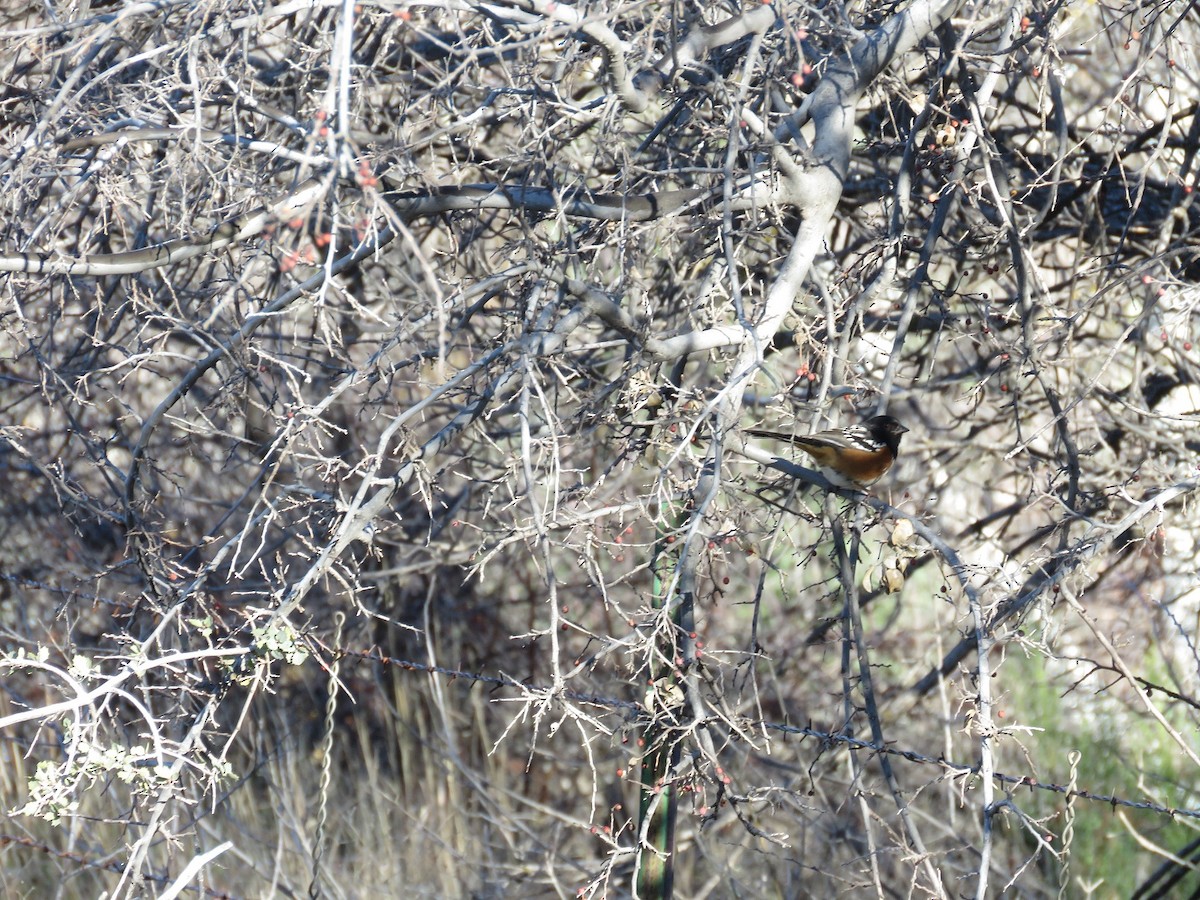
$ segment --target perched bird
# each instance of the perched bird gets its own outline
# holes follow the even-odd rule
[[[901,436],[909,430],[890,415],[877,415],[858,425],[806,435],[792,435],[761,429],[746,429],[746,433],[753,436],[773,439],[792,444],[810,456],[828,480],[839,487],[860,490],[878,481],[891,467],[898,453]]]

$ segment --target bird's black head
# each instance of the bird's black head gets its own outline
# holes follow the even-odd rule
[[[867,420],[865,424],[872,438],[886,445],[894,456],[897,455],[901,436],[909,430],[891,415],[878,415]]]

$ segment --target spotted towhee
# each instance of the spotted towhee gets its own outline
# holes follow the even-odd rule
[[[860,490],[879,480],[891,467],[898,453],[901,436],[909,430],[892,416],[881,415],[870,418],[860,425],[825,431],[810,435],[791,435],[760,429],[746,429],[748,435],[783,441],[794,445],[811,457],[830,482],[841,487]]]

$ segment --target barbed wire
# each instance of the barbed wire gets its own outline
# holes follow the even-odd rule
[[[886,755],[919,765],[937,767],[952,777],[967,778],[980,775],[979,766],[895,746],[876,743],[843,733],[765,720],[747,720],[738,722],[739,728],[758,728],[784,735],[812,739],[829,746]],[[496,689],[515,689],[525,693],[552,694],[552,686],[535,684],[510,677],[428,664],[388,655],[377,649],[365,651],[335,646],[322,645],[324,650],[338,658],[359,660],[405,671],[418,672],[472,684],[489,685]],[[1025,788],[1108,805],[1200,821],[1200,808],[1174,807],[1148,801],[1137,801],[1111,794],[1103,794],[1065,784],[1042,781],[1030,775],[1017,775],[995,772],[993,778],[1008,789]],[[7,845],[22,846],[92,868],[116,872],[122,872],[121,862],[94,862],[81,853],[60,850],[29,838],[0,834],[0,847]],[[613,710],[620,710],[639,718],[649,714],[640,702],[570,689],[557,691],[564,699]],[[188,886],[186,890],[222,900],[237,900],[237,896],[205,888]],[[146,879],[166,883],[170,876],[146,874]]]
[[[761,728],[783,734],[815,739],[823,743],[892,756],[917,764],[935,766],[962,778],[979,774],[979,766],[932,756],[915,751],[876,743],[840,733],[762,720],[754,721],[748,720],[738,724],[743,727]],[[1016,788],[1023,787],[1106,804],[1115,807],[1129,808],[1200,821],[1200,808],[1171,807],[1147,801],[1135,801],[1109,794],[1102,794],[1065,785],[1043,782],[1029,775],[1019,776],[996,772],[993,777],[1001,784]],[[338,654],[405,670],[443,676],[451,679],[518,689],[525,692],[550,692],[550,686],[533,685],[503,676],[495,676],[427,664],[386,656],[377,650],[363,651],[339,649]],[[571,690],[563,690],[562,696],[578,702],[646,714],[645,708],[636,702]]]

